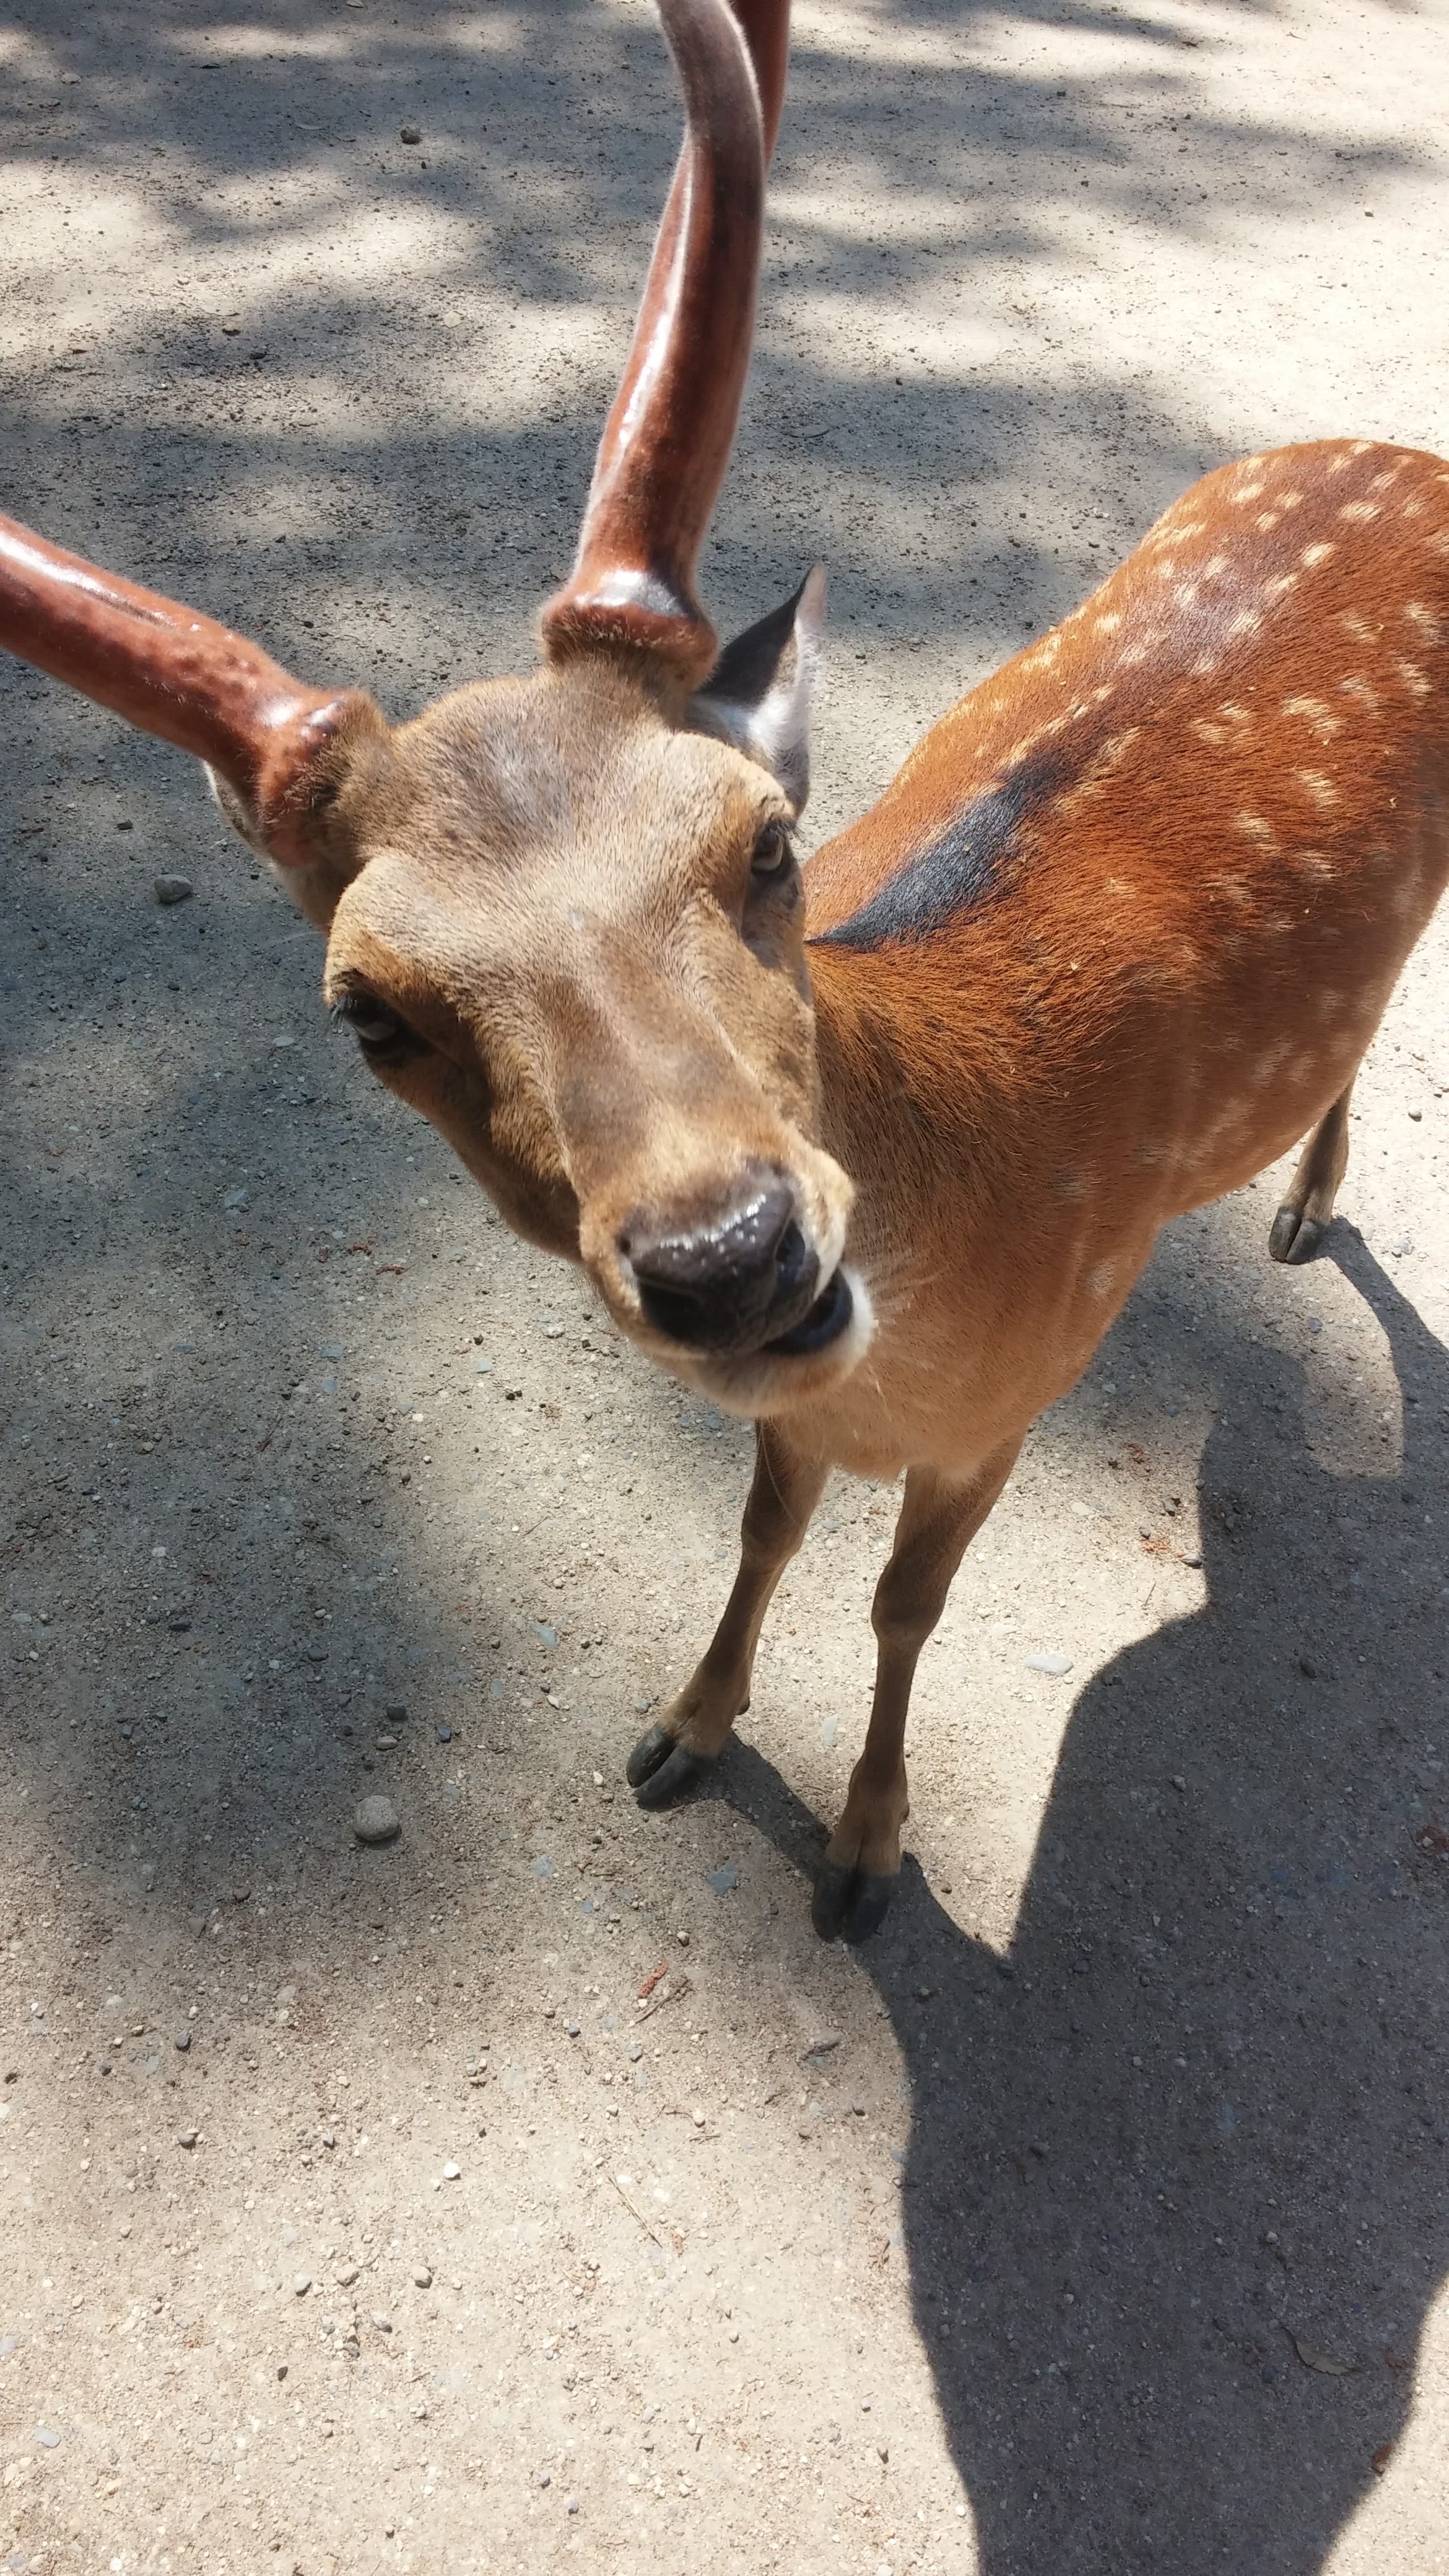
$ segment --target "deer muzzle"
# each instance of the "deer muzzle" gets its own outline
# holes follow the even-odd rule
[[[686,1225],[661,1223],[640,1209],[622,1227],[618,1250],[634,1277],[644,1318],[653,1331],[682,1348],[701,1354],[742,1355],[764,1350],[803,1354],[826,1348],[849,1325],[853,1304],[848,1282],[838,1267],[822,1282],[820,1257],[802,1224],[795,1191],[786,1178],[760,1166],[749,1169],[727,1206]]]

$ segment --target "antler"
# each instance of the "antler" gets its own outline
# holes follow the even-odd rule
[[[694,593],[695,564],[733,441],[750,356],[761,240],[765,169],[778,125],[786,68],[789,0],[698,0],[660,0],[661,13],[686,98],[687,136],[659,231],[625,371],[601,439],[573,575],[542,613],[544,641],[554,660],[602,646],[641,649],[663,660],[688,684],[703,677],[715,657],[716,637]]]
[[[302,836],[306,783],[320,754],[349,713],[371,704],[361,693],[306,689],[253,643],[217,622],[96,567],[0,515],[0,645],[149,731],[203,759],[233,787],[279,862],[301,866],[313,855]]]

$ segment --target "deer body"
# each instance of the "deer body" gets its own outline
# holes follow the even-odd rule
[[[837,1464],[880,1475],[914,1463],[962,1474],[1076,1381],[1169,1219],[1246,1182],[1317,1124],[1348,1085],[1449,871],[1449,467],[1429,455],[1339,443],[1281,451],[1207,476],[1082,608],[967,697],[928,734],[873,810],[817,853],[804,872],[825,1147],[856,1182],[850,1250],[872,1290],[877,1328],[866,1364],[790,1426]]]
[[[619,1324],[651,1357],[759,1426],[739,1572],[697,1672],[627,1763],[643,1806],[668,1805],[720,1751],[744,1706],[764,1612],[832,1466],[906,1478],[900,1521],[872,1611],[879,1649],[869,1732],[815,1890],[821,1933],[864,1938],[890,1901],[907,1807],[903,1739],[913,1671],[964,1549],[1001,1490],[1031,1420],[1078,1377],[1170,1217],[1244,1181],[1313,1128],[1269,1249],[1305,1259],[1333,1213],[1354,1071],[1449,868],[1449,466],[1422,454],[1348,441],[1279,451],[1206,477],[1083,608],[965,699],[925,740],[872,811],[798,870],[789,833],[808,792],[808,709],[824,600],[821,574],[721,653],[695,594],[695,562],[731,442],[749,354],[765,171],[784,88],[787,0],[659,0],[687,99],[687,133],[620,390],[604,432],[572,577],[543,611],[540,671],[461,690],[396,728],[358,691],[305,688],[244,639],[0,519],[0,642],[206,762],[226,812],[328,940],[324,991],[376,1075],[435,1124],[519,1232],[585,1267]]]

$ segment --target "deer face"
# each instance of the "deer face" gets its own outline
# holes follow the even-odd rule
[[[813,1034],[790,825],[804,804],[806,712],[824,587],[821,575],[721,654],[694,590],[696,559],[733,438],[753,328],[765,171],[784,86],[788,0],[659,0],[685,97],[687,131],[620,388],[606,422],[572,576],[542,614],[545,666],[533,678],[465,689],[394,732],[361,693],[304,687],[243,637],[0,520],[0,641],[207,762],[224,809],[329,938],[325,991],[379,1077],[432,1121],[524,1235],[585,1264],[618,1321],[653,1354],[739,1412],[772,1413],[819,1391],[851,1367],[870,1338],[867,1302],[841,1265],[851,1185],[817,1145]]]
[[[327,927],[326,996],[376,1076],[434,1124],[520,1233],[584,1264],[617,1321],[653,1356],[737,1412],[775,1411],[821,1389],[855,1364],[870,1336],[868,1305],[842,1266],[851,1184],[817,1145],[813,1026],[803,948],[803,901],[790,838],[796,803],[769,768],[719,736],[741,726],[740,701],[695,696],[676,721],[629,666],[589,656],[534,676],[464,689],[364,753],[356,782],[344,772],[332,796],[313,889],[345,876]],[[775,761],[800,786],[803,760],[793,739]],[[792,602],[786,651],[800,660]]]

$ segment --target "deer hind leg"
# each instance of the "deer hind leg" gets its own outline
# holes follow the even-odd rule
[[[1312,1259],[1332,1219],[1337,1191],[1345,1172],[1348,1156],[1348,1113],[1353,1085],[1351,1081],[1309,1138],[1284,1201],[1275,1218],[1269,1237],[1270,1257],[1280,1262],[1298,1266]]]
[[[657,1809],[673,1804],[718,1757],[738,1715],[748,1707],[754,1657],[767,1608],[786,1565],[799,1548],[826,1479],[827,1469],[794,1450],[775,1424],[758,1423],[755,1472],[743,1517],[740,1565],[726,1609],[703,1659],[660,1723],[651,1726],[633,1747],[625,1772],[642,1808]]]
[[[845,1809],[829,1843],[817,1880],[811,1912],[820,1937],[860,1943],[880,1927],[899,1873],[901,1832],[909,1811],[903,1744],[912,1683],[919,1654],[940,1616],[961,1556],[999,1497],[1021,1445],[1015,1438],[996,1451],[968,1483],[951,1482],[928,1470],[910,1470],[890,1558],[877,1585],[871,1616],[878,1640],[876,1681],[866,1743],[851,1777]]]

